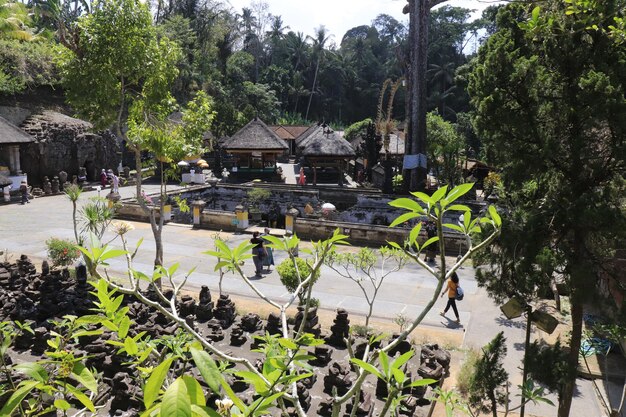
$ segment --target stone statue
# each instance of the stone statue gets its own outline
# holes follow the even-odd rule
[[[68,175],[67,172],[63,171],[60,171],[58,177],[59,180],[61,184],[65,184],[63,183],[67,182]]]
[[[52,185],[50,181],[46,175],[43,180],[43,189],[45,194],[48,195],[52,194]]]
[[[84,183],[87,179],[87,172],[85,167],[81,167],[79,168],[78,181],[80,183]]]
[[[56,194],[60,192],[59,185],[59,177],[55,176],[52,181],[51,183],[52,191],[53,194]]]

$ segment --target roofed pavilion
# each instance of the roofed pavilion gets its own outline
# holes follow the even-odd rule
[[[35,142],[35,138],[27,133],[4,118],[0,116],[0,165],[9,167],[9,177],[13,183],[13,188],[19,186],[21,180],[26,178],[22,173],[20,161],[20,146],[28,143]]]
[[[320,125],[311,128],[298,144],[298,153],[305,158],[306,162],[313,170],[313,184],[317,186],[317,169],[329,167],[336,168],[339,175],[338,184],[343,186],[343,180],[344,172],[349,160],[354,158],[356,154],[351,144],[335,132],[326,125]]]
[[[234,157],[233,173],[238,177],[270,177],[276,174],[277,163],[277,159],[289,150],[288,144],[282,139],[260,119],[255,118],[223,143],[222,149]]]

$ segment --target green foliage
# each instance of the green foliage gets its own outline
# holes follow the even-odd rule
[[[348,127],[344,131],[344,139],[350,142],[358,137],[364,137],[366,133],[367,127],[373,121],[369,118],[354,123]]]
[[[247,197],[250,207],[254,208],[258,208],[260,203],[269,199],[271,195],[271,191],[266,188],[253,188],[247,191]]]
[[[525,354],[527,371],[530,378],[535,381],[546,387],[548,391],[560,393],[564,385],[570,378],[567,363],[567,353],[564,349],[559,340],[553,345],[549,345],[535,341],[529,346]]]
[[[458,184],[461,178],[461,154],[464,150],[465,146],[463,139],[458,133],[454,126],[435,113],[427,113],[427,125],[428,153],[429,163],[435,172],[440,183],[447,184],[451,186]]]
[[[392,415],[396,415],[396,411],[400,406],[402,400],[409,396],[409,393],[404,394],[402,393],[415,387],[424,386],[436,383],[434,379],[420,379],[412,381],[410,377],[406,375],[403,370],[407,362],[414,356],[415,352],[411,350],[394,359],[390,358],[387,353],[381,350],[378,354],[379,369],[369,363],[357,358],[351,358],[350,361],[360,367],[362,372],[370,373],[374,375],[379,379],[383,380],[387,385],[389,392],[380,415],[383,417],[390,408],[392,411]]]
[[[400,193],[403,189],[403,183],[404,179],[402,175],[399,174],[392,177],[392,183],[393,189],[395,193]]]
[[[466,354],[462,365],[458,375],[456,379],[456,387],[459,393],[465,397],[469,396],[477,363],[480,358],[480,352],[476,349],[469,349]]]
[[[78,355],[70,348],[70,344],[77,342],[80,337],[98,335],[103,332],[89,329],[89,324],[82,321],[75,316],[66,316],[59,320],[52,321],[53,327],[50,333],[51,337],[47,342],[48,349],[45,353],[45,358],[36,362],[24,362],[9,367],[2,361],[3,372],[14,388],[8,391],[12,394],[0,411],[1,416],[10,416],[19,410],[19,415],[32,416],[45,414],[54,409],[58,409],[65,412],[71,408],[70,401],[94,413],[96,409],[91,399],[98,393],[98,383],[96,375],[84,365],[85,356]],[[12,326],[3,323],[0,327],[3,336],[2,353],[3,358],[12,338],[16,333]],[[20,385],[14,386],[12,380],[18,376],[12,373],[18,373],[22,375]],[[32,332],[28,327],[20,325],[24,330]],[[52,405],[50,398],[55,398]]]
[[[53,266],[70,266],[79,258],[80,252],[76,244],[76,243],[67,240],[56,238],[49,238],[46,242],[48,256],[52,262]]]
[[[46,40],[35,42],[25,42],[17,40],[0,39],[0,94],[13,94],[41,86],[57,86],[60,82],[59,72],[54,60],[59,48],[52,43]]]
[[[476,407],[483,412],[495,412],[496,407],[503,404],[507,400],[505,390],[508,383],[508,374],[504,368],[502,362],[506,355],[507,349],[505,343],[506,340],[501,331],[489,344],[483,347],[481,357],[476,361],[473,375],[470,380],[469,389],[469,402],[471,406]]]
[[[302,281],[312,274],[312,263],[300,257],[291,259],[289,258],[282,261],[276,268],[276,270],[279,275],[281,283],[283,284],[290,293],[294,293]],[[301,304],[304,302],[304,297],[308,289],[308,286],[314,284],[320,276],[321,272],[318,268],[309,285],[304,286],[298,294]]]
[[[596,293],[598,286],[597,278],[607,255],[626,230],[626,214],[620,209],[624,193],[623,163],[626,153],[626,120],[620,115],[626,112],[624,65],[626,53],[604,29],[615,22],[612,17],[623,12],[623,1],[614,0],[593,2],[593,24],[582,11],[568,14],[570,6],[589,2],[567,2],[552,0],[540,4],[510,4],[500,9],[497,20],[498,29],[479,52],[468,86],[476,112],[474,124],[483,141],[490,164],[500,168],[506,194],[500,201],[509,215],[500,240],[487,254],[491,265],[477,276],[480,284],[486,287],[492,296],[502,299],[517,294],[528,300],[534,296],[534,288],[542,286],[550,279],[538,266],[548,259],[555,269],[561,270],[571,293],[572,332],[569,365],[572,375],[577,365],[582,329],[583,303]],[[574,383],[569,381],[562,397],[560,415],[569,413]],[[552,260],[542,255],[549,252],[553,254]]]
[[[115,213],[114,207],[109,207],[109,201],[103,197],[91,197],[87,203],[81,208],[78,211],[82,225],[82,233],[92,233],[99,239],[101,239],[108,227],[114,219]]]
[[[174,200],[177,205],[179,208],[180,212],[185,213],[189,212],[190,208],[188,204],[186,199],[181,199],[180,196],[174,196]]]
[[[92,13],[79,18],[80,49],[76,52],[66,51],[61,59],[64,85],[68,100],[80,114],[101,127],[107,127],[120,119],[124,123],[125,111],[134,97],[141,96],[148,108],[159,105],[168,94],[168,87],[177,74],[176,63],[179,57],[179,50],[175,44],[166,38],[158,39],[147,4],[137,0],[112,0],[101,2]]]
[[[491,171],[484,180],[483,184],[483,188],[486,195],[489,195],[495,191],[497,193],[502,190],[502,180],[501,175],[495,172]]]

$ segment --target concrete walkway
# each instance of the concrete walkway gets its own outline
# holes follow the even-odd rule
[[[503,317],[498,308],[476,284],[472,267],[463,267],[458,272],[466,295],[459,305],[462,326],[458,326],[437,314],[444,306],[444,299],[440,299],[416,331],[420,336],[430,331],[445,332],[458,336],[457,340],[463,340],[462,345],[445,347],[460,349],[484,346],[501,330],[507,338],[508,354],[504,363],[514,387],[521,382],[521,360],[523,356],[524,326],[520,318],[511,323]],[[14,259],[25,253],[38,263],[46,257],[45,241],[51,237],[73,239],[71,204],[64,195],[35,199],[28,205],[15,204],[0,206],[0,250],[7,249]],[[169,224],[164,227],[165,257],[166,266],[179,261],[182,272],[197,267],[189,279],[189,286],[197,290],[200,285],[207,285],[215,292],[218,287],[218,275],[214,270],[216,260],[202,253],[214,247],[215,231],[196,230],[186,225]],[[389,276],[381,287],[373,315],[380,319],[392,320],[400,314],[410,318],[418,314],[432,296],[436,283],[435,279],[412,263],[401,271]],[[333,310],[341,306],[353,314],[365,314],[368,307],[357,285],[353,282],[342,277],[325,267],[312,295],[320,300],[322,308]],[[153,268],[154,242],[149,224],[133,223],[136,229],[128,234],[130,245],[135,245],[139,239],[144,238],[144,243],[135,259],[134,268],[149,274]],[[590,381],[579,379],[570,417],[600,417],[606,415],[599,407]],[[276,300],[286,300],[288,295],[275,271],[254,282],[266,295]],[[223,281],[223,291],[236,295],[251,297],[255,294],[240,278],[228,274]],[[527,406],[527,416],[556,416],[556,408],[545,405],[531,405]],[[249,234],[220,233],[231,247],[251,239]],[[125,262],[116,259],[111,262],[110,270],[122,276],[126,268]],[[134,196],[135,187],[127,187],[120,190],[124,198]],[[275,252],[275,261],[277,265],[286,257],[284,253]],[[243,268],[249,275],[253,275],[254,267],[250,261]],[[145,185],[147,194],[158,191],[158,185]],[[81,202],[98,193],[94,191],[84,193]],[[533,328],[533,337],[541,336],[540,331]],[[517,391],[513,389],[513,401],[518,402]],[[107,233],[105,240],[114,237]],[[308,245],[303,242],[301,250]],[[447,317],[454,318],[450,311]],[[550,397],[556,403],[555,395]]]

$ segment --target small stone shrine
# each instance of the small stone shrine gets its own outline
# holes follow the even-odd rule
[[[331,335],[325,340],[329,345],[340,348],[345,348],[346,344],[345,340],[348,339],[350,326],[349,325],[350,321],[348,318],[348,313],[344,308],[339,308],[335,319],[330,329]]]
[[[306,316],[306,320],[303,329],[304,332],[313,334],[317,338],[319,338],[321,333],[321,327],[319,323],[319,318],[317,315],[317,307],[311,307],[308,311]],[[300,329],[300,327],[304,318],[304,314],[305,306],[298,306],[298,312],[295,318],[294,329],[296,330]]]
[[[345,363],[337,362],[333,362],[330,367],[327,374],[324,378],[324,392],[331,394],[333,387],[337,387],[337,393],[341,395],[345,394],[351,386],[353,382],[353,379],[350,374],[350,366]]]
[[[211,294],[209,289],[206,285],[202,285],[199,297],[199,302],[196,306],[195,311],[196,319],[202,323],[207,321],[213,318],[213,312],[214,304],[211,300]]]
[[[282,335],[280,317],[277,313],[272,312],[268,315],[267,322],[265,328],[265,332],[269,333],[271,335]]]
[[[214,316],[214,319],[218,319],[221,324],[222,328],[226,329],[230,327],[233,323],[236,317],[235,305],[227,294],[222,294],[218,300],[215,308],[213,312]]]

